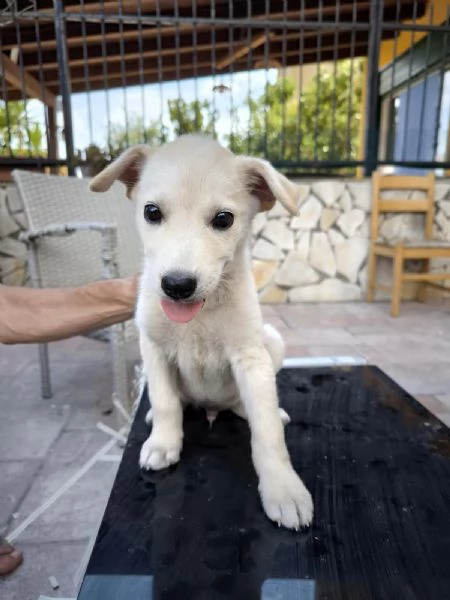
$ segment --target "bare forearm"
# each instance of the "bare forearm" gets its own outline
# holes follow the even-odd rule
[[[136,279],[100,281],[81,287],[69,289],[35,289],[0,286],[0,344],[47,342],[74,336],[130,319],[133,314],[136,295]]]

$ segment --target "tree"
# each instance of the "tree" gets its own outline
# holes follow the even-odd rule
[[[44,136],[40,124],[29,118],[26,111],[26,105],[24,101],[18,101],[10,102],[0,101],[0,154],[4,156],[10,154],[10,150],[13,154],[21,155],[30,153],[33,156],[40,156],[44,154],[43,142]]]
[[[133,145],[141,143],[146,143],[150,144],[163,143],[167,140],[168,135],[166,127],[155,121],[146,126],[141,116],[132,115],[126,125],[113,124],[109,132],[109,153],[113,158],[117,156],[127,148]]]
[[[120,124],[113,124],[109,131],[109,141],[108,148],[102,148],[96,144],[92,143],[82,151],[78,150],[75,162],[76,166],[80,167],[84,176],[88,177],[92,177],[99,173],[127,148],[133,145],[143,143],[154,144],[167,142],[167,131],[164,126],[160,127],[156,121],[151,123],[147,127],[141,117],[133,114],[126,125]]]
[[[93,176],[100,172],[116,157],[127,148],[134,144],[145,143],[157,145],[168,141],[170,137],[169,127],[177,137],[183,134],[200,132],[215,135],[215,114],[208,101],[201,102],[197,100],[191,102],[187,102],[180,98],[168,101],[170,127],[155,121],[146,126],[141,117],[135,115],[130,118],[127,125],[121,124],[114,124],[109,131],[109,149],[101,149],[97,144],[91,144],[83,151],[78,151],[76,162],[81,168],[85,176]]]
[[[231,149],[236,152],[244,152],[266,157],[272,160],[282,159],[289,161],[303,160],[334,161],[357,158],[361,103],[362,71],[361,61],[344,60],[336,63],[335,69],[321,69],[299,96],[295,92],[295,84],[293,80],[281,77],[273,84],[268,83],[263,94],[255,100],[250,98],[246,105],[249,114],[248,123],[242,124],[235,113],[233,130],[237,132],[228,137]]]
[[[179,97],[178,99],[168,101],[169,115],[176,137],[185,134],[201,132],[215,137],[215,122],[217,118],[216,111],[212,109],[210,102],[206,100],[204,101],[195,100],[188,103]]]
[[[263,93],[257,99],[249,98],[243,106],[235,108],[229,114],[230,133],[225,137],[225,141],[233,152],[265,157],[273,161],[332,161],[351,160],[357,158],[361,110],[362,64],[360,60],[343,60],[328,68],[321,67],[316,75],[301,93],[296,92],[295,80],[280,75],[275,83],[266,85]],[[168,101],[169,124],[165,125],[155,122],[145,127],[141,117],[134,117],[129,121],[127,129],[124,125],[114,125],[110,132],[110,149],[103,153],[103,159],[97,155],[103,152],[96,147],[90,149],[91,161],[100,166],[103,160],[109,161],[131,145],[145,141],[151,144],[164,143],[175,136],[199,132],[216,137],[217,111],[208,100],[187,102],[179,98]]]

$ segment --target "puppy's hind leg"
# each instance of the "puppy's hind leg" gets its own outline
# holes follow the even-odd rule
[[[263,330],[264,340],[264,344],[272,360],[275,371],[276,373],[281,369],[285,355],[285,344],[283,339],[279,332],[272,326],[268,324],[265,324]]]
[[[265,324],[263,329],[265,346],[268,351],[273,363],[276,374],[281,369],[285,355],[285,344],[283,339],[279,332],[272,326],[268,324]],[[291,421],[290,415],[280,407],[279,409],[280,415],[283,425],[288,425]],[[243,405],[241,410],[244,410]]]
[[[245,420],[249,420],[248,419],[246,412],[242,402],[239,402],[230,410],[239,417]],[[283,425],[288,425],[291,421],[291,419],[285,410],[280,407],[279,410],[279,414]]]

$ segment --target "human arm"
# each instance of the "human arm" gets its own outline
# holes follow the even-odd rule
[[[40,289],[6,286],[0,286],[0,343],[9,344],[47,342],[67,338],[122,322],[132,318],[137,294],[137,276],[125,279],[116,279],[99,281],[75,288],[59,289]]]

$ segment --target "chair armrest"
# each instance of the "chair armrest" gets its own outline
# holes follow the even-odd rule
[[[20,234],[20,239],[25,242],[31,242],[43,237],[60,236],[70,235],[79,231],[85,231],[89,230],[101,232],[115,230],[117,229],[115,225],[98,222],[70,222],[66,223],[59,223],[51,224],[40,229],[31,229]]]
[[[117,263],[117,229],[116,225],[99,222],[69,222],[63,223],[51,224],[40,229],[29,230],[20,234],[21,241],[32,244],[36,244],[40,239],[48,237],[62,237],[83,231],[94,231],[100,233],[101,237],[101,257],[103,265],[103,279],[110,279],[118,277],[119,273]]]

